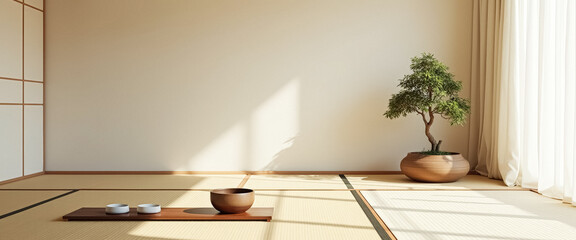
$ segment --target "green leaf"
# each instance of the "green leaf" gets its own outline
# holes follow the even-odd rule
[[[389,101],[388,110],[383,114],[388,118],[393,119],[401,116],[405,116],[410,113],[418,112],[426,112],[431,108],[434,114],[438,114],[445,118],[449,119],[452,125],[464,125],[467,117],[470,112],[470,101],[459,97],[458,95],[462,88],[462,82],[454,79],[454,75],[449,72],[449,68],[441,62],[435,58],[433,54],[427,53],[423,53],[421,56],[412,58],[410,67],[412,73],[403,77],[398,85],[402,89],[397,94],[393,94]]]

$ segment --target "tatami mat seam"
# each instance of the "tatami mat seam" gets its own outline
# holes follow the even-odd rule
[[[76,192],[80,190],[73,190],[68,192],[67,192],[51,198],[47,199],[31,205],[25,207],[5,214],[0,216],[0,219],[2,219],[19,213],[27,210],[41,205],[66,196]]]
[[[382,239],[388,240],[392,240],[392,238],[387,234],[385,229],[384,228],[380,223],[376,217],[370,210],[359,194],[345,176],[344,174],[339,174],[340,177],[351,193],[367,217],[378,234],[381,238]]]

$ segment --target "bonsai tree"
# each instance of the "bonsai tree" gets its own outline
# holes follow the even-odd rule
[[[399,93],[393,94],[389,102],[388,109],[384,114],[385,117],[392,119],[412,113],[416,113],[421,116],[425,126],[425,133],[431,145],[430,152],[422,152],[428,154],[446,154],[440,151],[440,145],[442,141],[437,141],[430,132],[430,130],[437,116],[450,120],[451,125],[463,125],[470,110],[469,100],[458,97],[458,94],[462,87],[462,82],[454,80],[454,75],[449,72],[449,68],[435,58],[433,54],[428,53],[424,53],[419,57],[412,57],[410,67],[413,73],[405,76],[400,81],[399,85],[402,89]]]

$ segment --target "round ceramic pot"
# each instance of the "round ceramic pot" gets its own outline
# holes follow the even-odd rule
[[[416,152],[410,152],[401,162],[401,169],[403,174],[416,181],[425,182],[454,182],[468,174],[470,167],[469,163],[460,153],[451,153],[447,155],[429,155]]]
[[[254,201],[254,192],[252,189],[240,188],[226,188],[224,189],[215,189],[210,192],[210,199],[213,207],[222,213],[242,213],[248,210],[252,205]]]

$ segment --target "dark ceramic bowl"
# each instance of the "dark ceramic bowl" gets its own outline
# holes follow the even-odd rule
[[[224,189],[215,189],[210,192],[210,199],[213,207],[222,213],[242,213],[248,210],[252,205],[254,201],[254,192],[252,189],[240,188],[226,188]]]

